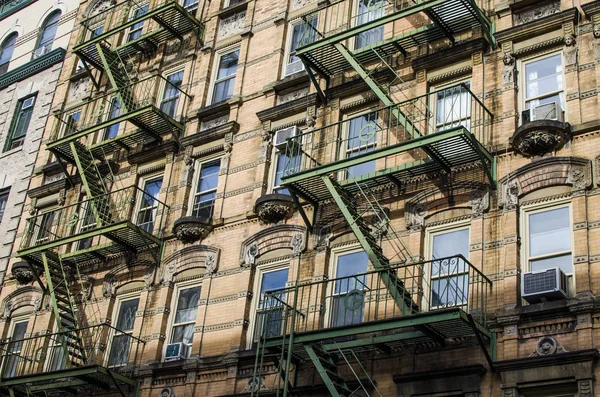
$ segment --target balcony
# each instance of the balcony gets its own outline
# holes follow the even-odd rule
[[[492,23],[472,0],[425,0],[409,1],[403,0],[381,1],[369,1],[368,5],[356,12],[356,3],[350,0],[339,0],[330,2],[325,2],[312,13],[303,16],[305,31],[314,33],[306,36],[306,41],[301,44],[295,54],[307,65],[327,79],[338,73],[353,67],[352,62],[365,63],[382,60],[387,56],[399,53],[406,55],[417,47],[430,44],[443,39],[452,44],[459,42],[458,33],[472,31],[484,36],[491,46],[495,48]],[[351,49],[351,57],[344,56],[338,47],[342,43]]]
[[[358,348],[363,350],[397,348],[428,342],[443,344],[448,338],[476,337],[479,342],[493,338],[492,334],[486,327],[486,299],[493,283],[461,255],[422,262],[402,265],[355,275],[309,283],[267,292],[257,314],[257,329],[261,331],[261,341],[267,349],[285,346],[293,333],[294,354],[305,356],[302,344],[325,341],[325,351],[332,338],[346,337],[337,341],[337,348]],[[408,302],[408,312],[405,306]]]
[[[90,64],[99,69],[104,69],[97,50],[96,45],[101,45],[112,50],[120,57],[127,57],[140,52],[148,53],[156,50],[159,44],[171,39],[176,38],[183,40],[183,35],[191,31],[195,31],[199,38],[202,38],[204,27],[199,20],[176,1],[172,0],[159,0],[151,1],[146,11],[137,12],[145,8],[137,6],[137,2],[133,0],[127,0],[118,3],[102,12],[86,19],[81,22],[81,26],[73,52]]]
[[[74,160],[70,141],[81,140],[97,159],[105,154],[122,148],[129,150],[142,143],[149,143],[162,140],[162,136],[171,132],[176,136],[183,135],[184,125],[178,120],[182,118],[182,111],[189,96],[182,90],[174,86],[162,76],[154,75],[133,83],[57,114],[53,133],[48,140],[47,148],[72,164]],[[178,94],[165,99],[165,88]]]
[[[36,335],[18,340],[4,339],[0,344],[2,355],[0,370],[0,389],[8,388],[20,395],[43,393],[47,390],[66,390],[78,395],[88,392],[83,390],[93,387],[108,391],[114,386],[123,394],[129,387],[131,392],[136,388],[137,382],[132,377],[134,368],[138,365],[145,342],[129,333],[123,332],[107,324],[101,324],[64,332]]]
[[[412,177],[442,170],[449,172],[457,167],[479,161],[491,185],[495,186],[495,160],[486,148],[491,132],[492,114],[465,84],[437,91],[362,115],[354,117],[297,135],[287,140],[285,151],[288,161],[281,184],[308,201],[317,202],[330,198],[331,194],[321,177],[335,173],[340,185],[351,192],[359,188],[368,188],[392,183],[399,184]]]
[[[158,247],[162,244],[163,227],[169,207],[135,186],[132,186],[57,209],[42,213],[27,219],[25,229],[17,256],[38,264],[42,263],[41,254],[47,250],[55,250],[62,245],[71,244],[69,252],[61,255],[61,259],[81,264],[90,261],[104,260],[111,256],[125,252],[135,253]]]

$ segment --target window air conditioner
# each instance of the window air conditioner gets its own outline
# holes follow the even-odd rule
[[[285,75],[288,76],[293,74],[305,70],[304,65],[302,61],[298,60],[297,61],[290,63],[285,66]]]
[[[293,126],[279,130],[275,132],[274,141],[274,146],[280,150],[285,151],[288,139],[296,136],[298,132],[297,126]]]
[[[188,350],[189,346],[181,342],[176,343],[172,343],[167,345],[165,357],[165,361],[173,361],[182,359],[186,359],[188,356]]]
[[[549,300],[567,299],[568,281],[568,277],[558,268],[551,268],[543,270],[530,272],[526,272],[522,274],[522,298],[531,303],[537,303]]]
[[[34,55],[34,59],[42,56],[46,54],[50,51],[50,47],[46,46],[44,46],[35,50]]]
[[[527,109],[522,111],[521,116],[522,120],[522,124],[537,120],[552,120],[563,121],[563,111],[559,103],[555,102],[551,102],[551,103],[540,105],[532,109]]]

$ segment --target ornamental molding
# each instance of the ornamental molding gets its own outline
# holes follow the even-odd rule
[[[2,301],[0,309],[0,318],[5,319],[10,319],[12,312],[26,306],[31,306],[33,311],[39,311],[42,307],[42,292],[39,288],[32,286],[23,286],[7,295]]]
[[[18,82],[34,75],[54,65],[63,61],[65,56],[66,52],[63,48],[57,48],[44,55],[34,59],[29,62],[6,73],[0,77],[0,89],[3,89],[14,83]]]
[[[205,269],[207,275],[212,276],[217,270],[220,258],[220,254],[221,250],[217,247],[205,245],[195,245],[183,248],[164,259],[162,269],[162,284],[167,285],[173,282],[175,276],[183,271],[196,268],[201,268]]]
[[[246,10],[221,19],[219,24],[219,28],[217,36],[217,40],[232,36],[243,31],[245,25],[246,15]]]
[[[514,12],[513,15],[514,26],[520,25],[552,15],[560,13],[561,9],[560,5],[560,1],[553,1],[553,2],[544,4],[540,6],[526,9],[526,10]]]
[[[540,339],[537,343],[535,350],[531,353],[529,357],[536,357],[552,355],[557,354],[567,353],[568,351],[564,349],[558,341],[551,337],[546,336]]]
[[[239,258],[241,266],[246,267],[255,265],[257,259],[261,256],[268,252],[279,249],[290,249],[294,255],[298,255],[306,249],[306,227],[298,225],[277,225],[262,230],[245,240],[242,244]]]
[[[509,42],[518,42],[523,41],[532,37],[538,36],[544,33],[556,30],[561,30],[562,33],[563,24],[570,23],[576,23],[579,16],[579,12],[577,8],[574,7],[567,10],[547,15],[538,19],[532,20],[510,28],[501,31],[493,34],[500,45]]]

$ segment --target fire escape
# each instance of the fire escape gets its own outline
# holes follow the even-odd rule
[[[315,11],[303,17],[309,43],[299,46],[295,55],[303,61],[310,78],[323,103],[328,99],[321,85],[339,81],[340,75],[356,75],[368,88],[381,107],[371,112],[307,131],[287,140],[286,155],[289,160],[282,183],[290,192],[304,221],[311,230],[337,222],[353,232],[372,265],[372,271],[309,283],[267,292],[261,302],[256,321],[260,334],[256,346],[255,383],[260,385],[253,394],[260,395],[262,390],[275,389],[284,396],[293,395],[297,384],[299,368],[313,367],[332,396],[382,396],[363,362],[369,352],[388,352],[424,343],[434,343],[443,347],[450,338],[472,338],[480,346],[489,365],[493,367],[495,336],[486,326],[486,298],[492,283],[462,255],[423,261],[414,256],[395,229],[393,218],[381,202],[399,197],[410,180],[420,176],[451,174],[477,169],[484,184],[496,189],[496,160],[486,148],[490,138],[493,115],[465,83],[419,95],[414,93],[392,66],[392,57],[406,59],[432,43],[456,44],[470,34],[483,39],[494,49],[493,25],[473,0],[371,1],[356,13],[351,0],[339,0],[320,4]],[[278,364],[276,374],[265,372],[267,358]],[[314,209],[312,220],[303,209],[301,201],[310,203]],[[446,275],[443,281],[433,277],[433,272]],[[385,195],[392,188],[398,193]]]
[[[127,61],[143,55],[152,55],[160,44],[172,39],[182,40],[190,32],[202,38],[204,28],[197,18],[176,1],[157,0],[141,5],[132,0],[126,0],[118,3],[82,21],[73,53],[78,56],[98,90],[102,81],[110,85],[105,94],[98,92],[90,100],[57,114],[52,135],[48,140],[47,147],[62,166],[72,183],[80,180],[84,200],[36,215],[26,220],[26,227],[17,255],[29,263],[44,293],[48,295],[56,324],[53,333],[3,341],[0,392],[12,396],[42,394],[52,391],[78,395],[96,390],[128,396],[139,394],[138,381],[132,376],[142,354],[144,341],[109,324],[88,325],[85,309],[78,295],[82,291],[81,274],[87,265],[100,262],[136,261],[139,256],[148,256],[158,261],[162,249],[162,230],[169,208],[154,196],[136,186],[117,187],[110,156],[118,149],[130,150],[168,138],[177,139],[184,132],[184,124],[160,101],[165,90],[176,91],[180,102],[189,96],[162,76],[138,77]],[[78,172],[71,177],[66,171],[69,165]]]

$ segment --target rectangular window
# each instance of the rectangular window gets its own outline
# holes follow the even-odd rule
[[[284,176],[289,175],[299,170],[301,158],[299,153],[291,155],[285,153],[285,148],[284,151],[276,151],[274,155],[276,160],[274,161],[275,167],[275,172],[273,182],[273,192],[276,193],[289,195],[290,194],[288,189],[280,186],[281,185],[281,181]]]
[[[383,0],[359,0],[356,23],[358,25],[362,25],[380,18],[384,16],[384,12],[387,2]],[[375,44],[383,40],[384,26],[380,26],[361,33],[356,36],[355,49],[358,49]]]
[[[190,14],[195,16],[197,12],[199,5],[199,0],[184,0],[183,5],[183,6]]]
[[[119,98],[117,97],[113,97],[110,103],[110,111],[108,115],[108,120],[113,120],[122,115],[122,110]],[[115,138],[118,134],[120,123],[116,123],[107,127],[104,133],[103,141],[110,139]]]
[[[127,37],[127,41],[132,41],[137,39],[142,36],[142,32],[144,24],[143,19],[142,21],[135,23],[130,29]],[[145,5],[134,10],[131,20],[134,20],[140,18],[148,12],[149,5]]]
[[[4,191],[0,191],[0,222],[1,224],[4,215],[9,195],[9,191],[5,190]]]
[[[126,365],[129,361],[129,357],[134,326],[139,303],[139,298],[128,300],[120,302],[116,324],[116,329],[113,336],[109,357],[108,364],[110,367]]]
[[[49,343],[47,361],[46,360],[47,371],[55,371],[59,370],[64,369],[66,364],[65,355],[65,351],[62,343],[64,334],[57,334],[57,331],[55,330],[51,340]]]
[[[240,49],[233,50],[235,51],[224,54],[219,58],[218,67],[215,78],[211,103],[218,103],[228,99],[233,95],[233,91],[239,58]]]
[[[81,111],[75,111],[77,112],[70,113],[66,115],[63,121],[64,123],[62,136],[68,136],[73,134],[78,131],[78,125],[81,115]]]
[[[218,178],[220,167],[220,159],[201,164],[199,172],[199,177],[192,207],[192,216],[201,217],[208,219],[212,218],[218,183]]]
[[[178,294],[177,305],[173,322],[172,334],[171,339],[171,343],[178,343],[180,342],[187,346],[188,356],[191,351],[196,320],[201,290],[201,287],[196,287],[181,289]]]
[[[257,310],[257,325],[255,329],[254,341],[258,340],[261,331],[263,337],[270,337],[282,335],[283,319],[283,302],[285,302],[285,296],[279,293],[275,298],[265,299],[267,291],[279,290],[285,288],[289,274],[289,267],[273,270],[261,271],[259,275],[259,282],[258,289],[260,292]]]
[[[525,65],[525,109],[533,109],[538,106],[554,102],[558,103],[564,111],[563,73],[562,62],[562,57],[561,53],[528,62]]]
[[[7,351],[9,355],[4,368],[3,377],[7,378],[16,376],[22,374],[17,373],[19,369],[24,363],[21,357],[21,353],[23,346],[25,334],[28,326],[28,321],[22,321],[14,323],[11,339],[7,347]]]
[[[528,233],[528,250],[527,254],[529,270],[532,271],[544,270],[550,268],[559,268],[567,275],[572,275],[573,271],[573,264],[571,242],[571,230],[570,211],[568,206],[556,208],[535,212],[527,213]]]
[[[377,124],[378,113],[375,111],[351,118],[346,124],[347,132],[347,139],[345,145],[345,157],[350,158],[373,151],[376,147],[379,126]],[[347,174],[347,178],[353,178],[375,172],[376,163],[373,159],[372,161],[364,162],[348,168]]]
[[[356,277],[356,275],[366,273],[369,261],[368,256],[363,250],[358,252],[338,255],[335,262],[335,281],[331,304],[331,310],[330,325],[334,327],[341,326],[345,326],[362,323],[364,316],[364,305],[363,294],[358,294],[354,291],[361,291],[365,289],[366,285],[366,275]]]
[[[61,218],[56,214],[60,211],[55,210],[50,210],[37,217],[36,221],[36,225],[39,229],[33,233],[35,233],[36,245],[42,244],[46,242],[54,240],[55,233],[57,225],[55,223],[55,218]]]
[[[4,151],[6,151],[22,146],[24,142],[31,119],[36,98],[34,95],[29,97],[25,98],[18,101],[17,107],[12,121],[10,130]]]
[[[469,278],[469,268],[466,262],[455,257],[455,256],[461,254],[467,259],[469,252],[469,228],[461,229],[437,233],[433,234],[431,240],[431,264],[430,285],[431,289],[430,304],[430,308],[438,308],[459,306],[466,305],[468,300]]]
[[[79,228],[78,233],[84,233],[91,230],[95,229],[97,225],[96,217],[92,205],[92,201],[83,201],[80,211],[80,215]],[[82,250],[92,247],[93,237],[88,238],[79,240],[77,243],[77,250]]]
[[[304,65],[301,60],[295,56],[296,49],[314,42],[316,37],[316,29],[318,25],[318,20],[316,16],[311,16],[306,20],[301,20],[291,24],[290,28],[292,31],[288,49],[287,62],[284,75],[287,76],[304,70]]]
[[[153,232],[155,222],[158,208],[159,201],[158,200],[162,183],[163,176],[161,176],[145,181],[143,190],[144,192],[141,196],[141,202],[138,214],[137,225],[143,230],[149,233]]]
[[[442,131],[457,127],[461,125],[468,129],[470,128],[471,106],[471,97],[467,89],[470,88],[470,82],[465,82],[464,85],[458,85],[437,91],[436,97],[435,118],[435,131]]]
[[[168,75],[166,79],[166,83],[163,95],[163,98],[160,105],[160,109],[171,118],[175,118],[177,111],[179,99],[181,91],[180,90],[182,85],[183,79],[183,71],[179,71],[179,72]]]

